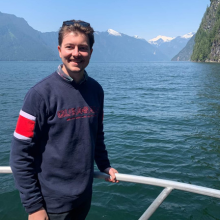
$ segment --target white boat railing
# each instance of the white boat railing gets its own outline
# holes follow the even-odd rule
[[[139,219],[140,220],[146,220],[150,218],[150,217],[162,203],[165,199],[171,192],[174,189],[190,192],[213,197],[220,198],[220,190],[194,185],[190,184],[167,180],[155,178],[147,177],[117,173],[116,172],[116,176],[117,180],[122,181],[135,183],[139,183],[148,185],[152,185],[156,186],[165,187],[165,188],[152,203]],[[109,176],[109,175],[99,172],[95,172],[94,174],[94,178],[104,179]],[[12,172],[10,167],[9,167],[4,166],[0,167],[0,173],[12,173]]]

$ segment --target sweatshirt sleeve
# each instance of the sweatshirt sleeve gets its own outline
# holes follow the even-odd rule
[[[101,172],[103,172],[106,168],[110,167],[110,163],[108,157],[108,153],[106,149],[106,147],[104,141],[103,121],[103,116],[104,116],[103,112],[104,102],[104,94],[102,90],[102,102],[98,118],[98,128],[96,144],[95,153],[95,160],[98,167]]]
[[[26,95],[22,109],[20,111],[15,131],[13,136],[10,155],[10,164],[13,174],[15,181],[16,188],[19,190],[22,203],[28,213],[32,213],[40,209],[43,205],[43,199],[38,181],[37,169],[35,161],[36,150],[38,150],[37,140],[39,140],[42,128],[45,120],[46,110],[44,103],[40,95],[32,88]]]

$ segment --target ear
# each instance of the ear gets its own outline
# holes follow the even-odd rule
[[[62,58],[61,55],[61,47],[62,46],[58,45],[58,50],[60,58]]]
[[[90,57],[91,57],[93,50],[93,48],[91,48],[90,53]]]

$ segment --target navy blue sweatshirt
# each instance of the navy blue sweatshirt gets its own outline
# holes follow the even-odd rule
[[[18,188],[23,205],[28,213],[35,212],[44,206],[49,213],[57,213],[66,212],[72,209],[85,200],[92,192],[92,188],[94,165],[94,158],[100,171],[102,171],[110,166],[104,142],[103,123],[103,105],[104,95],[102,87],[93,79],[89,77],[80,84],[68,81],[59,76],[57,72],[55,72],[30,89],[25,98],[23,106],[19,116],[12,143],[10,162],[15,180],[16,187]]]

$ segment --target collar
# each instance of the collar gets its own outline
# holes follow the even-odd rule
[[[57,69],[58,76],[59,74],[63,79],[67,81],[72,82],[74,81],[74,79],[65,73],[62,69],[63,64],[60,64]],[[88,75],[86,71],[84,69],[84,76],[80,83],[79,84],[80,86],[83,82],[87,81],[88,77]]]

